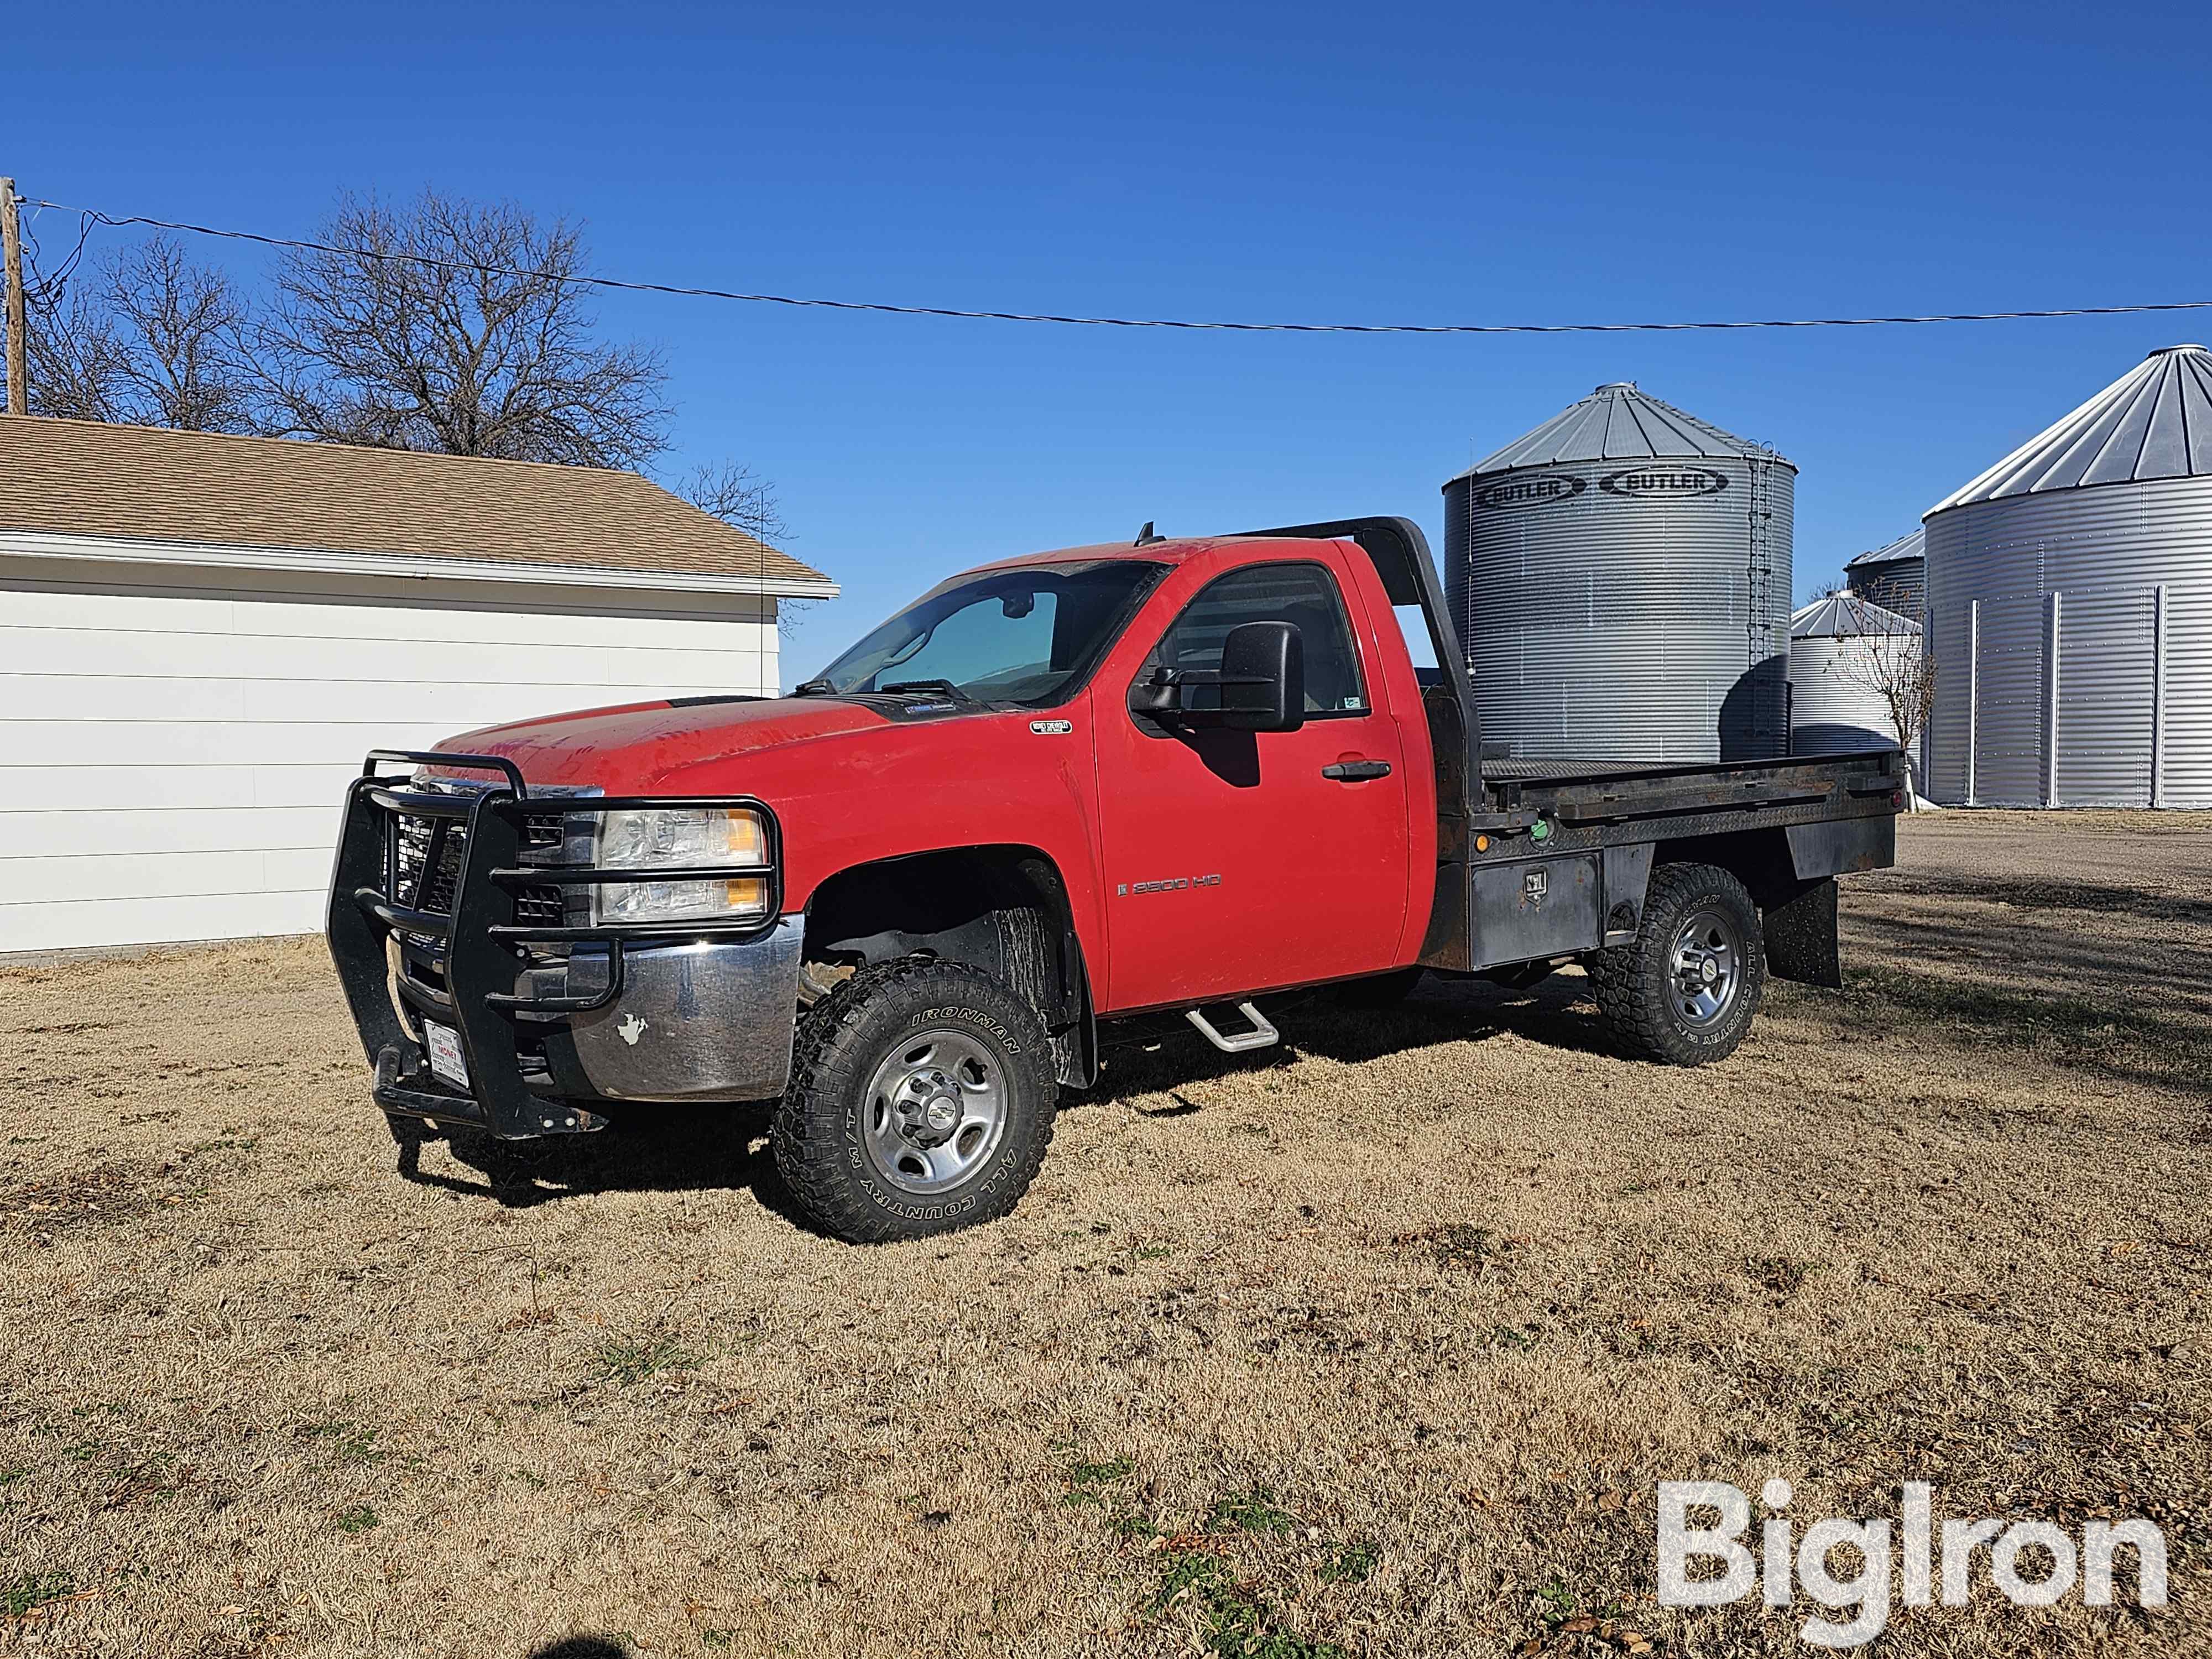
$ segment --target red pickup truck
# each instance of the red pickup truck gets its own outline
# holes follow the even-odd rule
[[[1006,1213],[1032,1181],[1049,1140],[1059,1090],[1096,1081],[1102,1023],[1165,1014],[1230,1051],[1274,1043],[1279,994],[1323,986],[1370,1005],[1402,994],[1425,970],[1528,983],[1577,961],[1626,1049],[1654,1061],[1702,1064],[1735,1048],[1771,974],[1839,984],[1834,877],[1891,863],[1905,775],[1897,752],[1689,768],[1594,767],[1485,757],[1475,698],[1421,532],[1406,520],[1378,519],[1056,551],[989,565],[942,582],[786,698],[683,698],[550,716],[469,733],[428,753],[375,751],[348,794],[328,915],[328,936],[383,1107],[404,1139],[445,1124],[513,1139],[594,1131],[660,1102],[775,1100],[774,1157],[799,1208],[825,1231],[854,1242],[915,1237]],[[1413,617],[1440,669],[1418,669],[1401,620]]]

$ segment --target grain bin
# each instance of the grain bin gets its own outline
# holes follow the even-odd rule
[[[1736,437],[1622,382],[1596,391],[1445,484],[1447,595],[1473,670],[1485,741],[1520,759],[1693,764],[1778,755],[1787,748],[1788,599],[1792,591],[1793,465],[1771,449]]]
[[[1887,689],[1909,698],[1921,652],[1918,623],[1854,594],[1838,592],[1805,606],[1791,617],[1789,671],[1790,694],[1790,752],[1795,755],[1844,754],[1896,747],[1900,741]]]
[[[1931,794],[1944,805],[2212,806],[2212,352],[2195,343],[2163,349],[1925,514],[1929,644],[1936,661],[1936,697],[1930,728]]]
[[[1918,624],[1924,609],[1925,592],[1924,530],[1917,526],[1911,532],[1880,548],[1863,552],[1845,562],[1844,576],[1851,592]]]

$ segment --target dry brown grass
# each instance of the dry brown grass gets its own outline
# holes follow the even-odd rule
[[[1950,815],[1908,825],[1905,868],[1850,884],[1848,992],[1780,991],[1742,1053],[1710,1072],[1675,1073],[1613,1059],[1571,975],[1528,994],[1434,986],[1392,1016],[1291,1015],[1291,1052],[1232,1061],[1185,1045],[1121,1055],[1108,1085],[1068,1109],[1039,1187],[1011,1221],[930,1244],[859,1251],[807,1235],[780,1212],[756,1114],[680,1115],[654,1133],[507,1155],[437,1144],[402,1177],[318,945],[299,940],[0,970],[0,1651],[201,1656],[526,1655],[591,1633],[571,1654],[1270,1654],[1622,1653],[1641,1631],[1670,1656],[1796,1651],[1797,1612],[1668,1613],[1651,1602],[1654,1482],[1790,1477],[1797,1515],[1891,1513],[1899,1479],[1934,1480],[1948,1514],[2154,1516],[2173,1544],[2175,1604],[2160,1615],[2016,1611],[1984,1588],[1969,1608],[1900,1616],[1881,1652],[1936,1655],[2206,1651],[2212,1526],[2211,1343],[2212,836],[2172,820]]]

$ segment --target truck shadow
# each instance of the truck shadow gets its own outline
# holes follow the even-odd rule
[[[1509,989],[1480,980],[1446,979],[1431,974],[1403,1002],[1377,1010],[1349,1006],[1324,992],[1268,1012],[1284,1035],[1281,1045],[1237,1055],[1217,1051],[1181,1021],[1168,1021],[1144,1034],[1104,1044],[1106,1069],[1094,1090],[1067,1097],[1067,1103],[1099,1103],[1163,1092],[1230,1075],[1288,1068],[1303,1057],[1317,1056],[1353,1064],[1455,1042],[1486,1041],[1510,1032],[1553,1048],[1594,1054],[1615,1054],[1581,977],[1556,975],[1528,989]],[[1185,1103],[1153,1108],[1148,1115],[1170,1117],[1196,1108]]]
[[[1510,1033],[1553,1048],[1594,1054],[1619,1055],[1582,975],[1555,974],[1527,988],[1509,988],[1482,980],[1448,979],[1431,974],[1400,1006],[1380,1014],[1326,1003],[1314,1011],[1321,1016],[1296,1039],[1298,1048],[1333,1058],[1352,1062],[1447,1042],[1483,1040]]]
[[[605,1192],[696,1192],[749,1190],[766,1208],[794,1222],[799,1219],[765,1143],[772,1102],[642,1108],[601,1133],[556,1139],[504,1143],[480,1132],[456,1129],[444,1138],[453,1162],[474,1173],[475,1178],[422,1167],[422,1143],[401,1144],[398,1168],[401,1176],[416,1184],[475,1197],[489,1197],[506,1208],[520,1208]]]
[[[1483,1041],[1510,1031],[1551,1047],[1593,1053],[1612,1053],[1580,977],[1556,975],[1526,991],[1431,975],[1400,1005],[1379,1010],[1349,1008],[1324,994],[1285,1006],[1278,1018],[1283,1044],[1247,1054],[1223,1054],[1178,1019],[1106,1047],[1107,1069],[1093,1090],[1064,1095],[1063,1110],[1177,1090],[1234,1073],[1284,1068],[1309,1055],[1354,1063],[1453,1042]],[[773,1212],[804,1226],[775,1169],[766,1139],[772,1103],[636,1108],[603,1134],[506,1143],[474,1131],[455,1130],[445,1138],[453,1161],[471,1175],[422,1168],[422,1141],[401,1143],[398,1172],[414,1183],[521,1208],[610,1191],[711,1192],[746,1190]],[[1152,1115],[1173,1116],[1198,1108],[1184,1102],[1152,1109]]]

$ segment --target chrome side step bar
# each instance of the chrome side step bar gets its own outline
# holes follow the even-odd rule
[[[1224,1036],[1206,1017],[1201,1008],[1186,1010],[1185,1018],[1218,1049],[1226,1053],[1239,1053],[1272,1046],[1279,1041],[1279,1032],[1249,1000],[1236,1005],[1237,1010],[1249,1024],[1250,1030]]]

